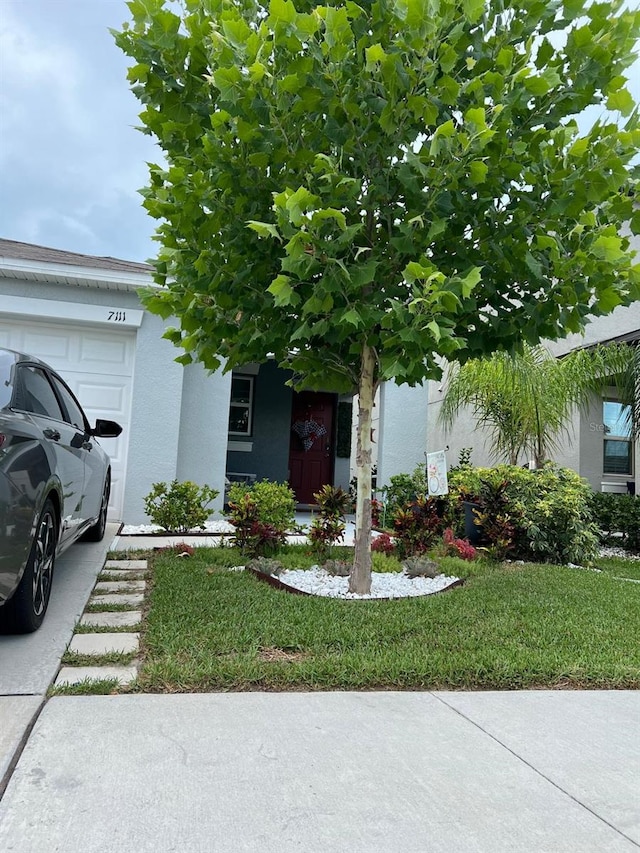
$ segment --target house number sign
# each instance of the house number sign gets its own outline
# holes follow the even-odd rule
[[[107,320],[110,322],[122,322],[122,323],[126,322],[126,312],[123,310],[110,310],[108,313]]]

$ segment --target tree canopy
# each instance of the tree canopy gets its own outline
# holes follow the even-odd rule
[[[229,368],[273,354],[301,387],[360,392],[359,517],[365,544],[370,490],[370,409],[373,390],[382,379],[413,384],[441,374],[442,359],[463,361],[493,351],[581,330],[588,314],[604,313],[639,296],[640,270],[618,225],[625,221],[639,234],[640,216],[634,209],[632,160],[640,142],[638,115],[625,83],[640,28],[640,12],[624,11],[622,1],[589,4],[582,0],[349,0],[316,6],[308,0],[183,0],[179,15],[165,0],[130,0],[132,23],[116,34],[116,42],[133,61],[128,79],[143,104],[142,129],[157,138],[167,162],[152,166],[143,205],[159,221],[157,279],[166,288],[147,297],[147,308],[180,321],[167,335],[185,352],[180,359]],[[594,103],[625,116],[623,124],[603,118],[582,135],[573,116]]]

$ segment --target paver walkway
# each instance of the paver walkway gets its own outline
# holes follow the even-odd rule
[[[94,681],[115,681],[119,685],[128,685],[136,679],[138,671],[137,658],[122,664],[114,664],[108,657],[115,655],[135,655],[139,650],[139,632],[117,629],[137,627],[141,621],[142,613],[139,607],[143,604],[146,582],[142,577],[148,568],[146,560],[125,560],[107,560],[101,577],[107,576],[109,580],[98,580],[88,604],[88,608],[82,616],[79,623],[82,628],[114,629],[115,631],[99,630],[94,633],[82,630],[75,633],[68,648],[68,653],[83,656],[83,664],[66,664],[62,666],[55,681],[55,687],[62,687]],[[95,658],[95,664],[87,663],[86,658]],[[103,609],[96,613],[91,609],[97,606]]]

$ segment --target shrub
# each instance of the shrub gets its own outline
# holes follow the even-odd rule
[[[449,503],[455,529],[460,530],[462,526],[462,500],[472,500],[480,505],[478,518],[495,556],[506,553],[512,557],[553,562],[587,564],[593,561],[597,553],[597,529],[593,521],[591,509],[591,486],[573,471],[549,463],[540,469],[532,471],[515,466],[501,465],[491,469],[473,468],[462,468],[452,473],[449,479],[450,490]]]
[[[228,516],[235,529],[233,537],[234,544],[244,552],[255,557],[275,553],[286,540],[286,528],[279,527],[261,518],[261,512],[258,504],[250,492],[245,491],[238,494],[235,500],[229,500],[229,511]]]
[[[151,491],[144,499],[145,511],[153,523],[170,533],[184,533],[196,528],[203,528],[209,515],[209,505],[220,493],[207,485],[199,486],[193,482],[187,481],[180,482],[176,479],[169,484],[163,483],[154,483]]]
[[[326,558],[329,556],[331,545],[338,543],[344,537],[345,525],[342,519],[331,516],[325,517],[320,515],[313,518],[310,526],[308,535],[312,550],[319,558]]]
[[[256,507],[257,519],[262,523],[271,525],[277,529],[285,532],[293,526],[295,515],[295,496],[288,484],[263,480],[250,485],[243,483],[233,483],[229,489],[228,498],[230,510],[229,517],[233,515],[232,503],[237,503],[244,495],[249,494]]]
[[[339,487],[332,486],[327,484],[323,486],[319,492],[314,493],[313,497],[315,498],[321,515],[325,517],[332,517],[343,518],[351,507],[351,498],[348,492]]]
[[[377,498],[372,498],[371,503],[371,517],[372,527],[377,528],[380,526],[381,519],[383,512],[383,504]]]
[[[425,469],[423,465],[418,465],[412,474],[400,474],[392,476],[388,485],[384,490],[385,497],[386,519],[393,521],[399,511],[404,510],[407,505],[413,503],[419,498],[424,498],[427,494],[427,487]]]
[[[610,540],[613,533],[623,534],[615,539],[615,544],[634,552],[640,550],[640,499],[630,495],[594,492],[591,497],[591,507],[596,525],[600,531],[601,539],[606,542]]]
[[[319,508],[319,514],[313,517],[309,532],[309,539],[314,553],[325,559],[329,556],[331,546],[343,539],[345,528],[345,514],[351,506],[351,496],[340,487],[325,485],[314,496]]]
[[[466,539],[456,538],[451,527],[444,530],[443,539],[443,548],[445,556],[455,556],[465,560],[474,560],[477,554],[476,548]]]
[[[443,521],[438,511],[440,504],[434,499],[421,496],[404,509],[397,512],[394,520],[395,540],[397,552],[401,558],[422,553],[429,549],[442,529]]]
[[[395,572],[397,573],[401,572],[403,568],[399,559],[394,554],[385,554],[379,551],[372,554],[372,570],[376,572],[387,573]]]
[[[372,539],[371,547],[372,553],[379,552],[389,555],[394,553],[396,549],[395,543],[388,534],[384,533]]]

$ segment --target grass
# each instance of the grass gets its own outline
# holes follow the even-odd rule
[[[595,565],[602,571],[616,577],[640,580],[640,559],[627,559],[616,557],[598,558]]]
[[[80,666],[84,667],[89,666],[115,665],[124,666],[130,664],[137,656],[138,652],[107,652],[103,654],[85,654],[74,652],[66,651],[63,656],[61,661],[62,665],[73,666]]]
[[[117,633],[124,633],[139,632],[140,628],[140,623],[135,623],[131,625],[126,625],[104,626],[88,624],[82,624],[78,623],[75,628],[74,633],[77,634]]]
[[[227,570],[246,561],[233,549],[198,549],[190,559],[160,553],[153,557],[154,581],[142,635],[144,654],[137,686],[146,691],[405,689],[510,689],[540,687],[640,688],[640,645],[637,641],[637,626],[640,622],[640,585],[621,582],[610,575],[634,571],[634,566],[596,573],[551,565],[467,563],[449,557],[440,567],[448,574],[466,573],[466,585],[438,595],[390,601],[348,601],[290,595],[267,586],[248,573]],[[301,568],[314,562],[302,545],[277,556],[283,563]]]
[[[119,684],[118,680],[113,678],[106,678],[104,679],[86,679],[76,684],[69,684],[51,687],[48,691],[48,697],[70,695],[107,695],[128,692],[131,685],[124,686]]]
[[[101,596],[98,593],[95,598],[94,602],[88,604],[85,608],[85,612],[90,613],[112,612],[129,611],[133,609],[138,609],[140,605],[134,605],[123,603],[116,603],[100,602],[96,600]],[[101,597],[106,597],[106,593]]]

